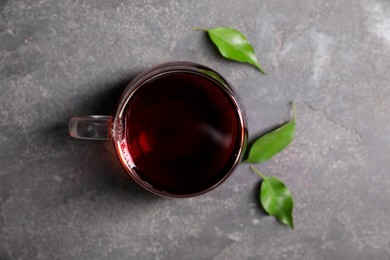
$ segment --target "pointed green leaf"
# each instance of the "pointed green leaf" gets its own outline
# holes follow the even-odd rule
[[[261,163],[270,160],[274,156],[283,150],[293,141],[295,133],[295,129],[296,113],[295,105],[293,102],[293,119],[287,123],[276,129],[264,135],[255,141],[250,148],[248,158],[244,161],[250,163]]]
[[[263,179],[261,187],[260,196],[260,201],[263,207],[268,214],[277,218],[281,222],[289,226],[293,229],[294,228],[293,219],[293,205],[294,207],[293,199],[290,192],[286,186],[282,181],[275,177],[270,176]]]
[[[244,162],[255,163],[261,163],[270,160],[274,156],[286,148],[293,140],[295,132],[295,121],[291,121],[275,130],[264,135],[254,142],[250,149],[248,159]]]
[[[249,43],[246,37],[239,31],[235,29],[223,27],[217,27],[215,28],[207,29],[208,34],[213,43],[216,45],[223,57],[236,61],[252,64],[257,68],[264,74],[266,74],[264,70],[260,65],[256,57],[255,52],[253,48]]]

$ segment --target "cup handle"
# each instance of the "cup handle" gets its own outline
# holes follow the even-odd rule
[[[111,121],[112,123],[112,116],[107,116],[93,115],[91,116],[73,117],[69,120],[68,129],[70,135],[74,138],[80,139],[97,140],[107,140],[111,137],[109,132]]]

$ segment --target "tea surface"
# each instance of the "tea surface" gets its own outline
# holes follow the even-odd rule
[[[187,72],[172,72],[153,79],[146,83],[136,92],[127,108],[126,117],[126,136],[131,156],[137,168],[137,172],[142,179],[159,190],[177,194],[185,194],[198,192],[217,183],[229,170],[234,162],[234,150],[238,147],[240,129],[236,108],[226,92],[215,82],[201,75]]]

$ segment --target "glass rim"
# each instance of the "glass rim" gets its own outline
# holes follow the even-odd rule
[[[244,154],[247,141],[247,134],[245,114],[243,108],[238,99],[237,95],[232,88],[221,75],[212,69],[200,64],[185,62],[172,62],[159,65],[142,73],[128,84],[121,97],[111,125],[111,135],[118,155],[123,166],[130,177],[139,185],[145,189],[159,196],[171,198],[186,198],[200,195],[212,190],[225,181],[234,171],[240,162]],[[234,161],[218,180],[205,188],[196,192],[182,193],[173,193],[155,188],[146,181],[141,178],[133,168],[137,167],[131,158],[131,154],[124,143],[126,139],[123,134],[126,130],[126,125],[123,121],[126,108],[131,102],[132,98],[140,88],[149,82],[167,74],[177,73],[179,72],[191,73],[206,78],[211,81],[223,91],[233,104],[236,112],[239,129],[237,136],[238,137],[239,147],[234,149],[233,153],[237,155]],[[205,69],[219,76],[221,80],[204,73]]]

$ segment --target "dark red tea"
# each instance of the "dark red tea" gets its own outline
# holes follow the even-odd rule
[[[203,75],[193,72],[178,71],[161,74],[144,83],[134,94],[126,109],[126,137],[129,151],[135,166],[135,170],[141,179],[152,185],[155,189],[173,194],[188,194],[200,192],[219,182],[230,170],[235,162],[240,145],[240,120],[234,103],[224,87],[216,81]]]

